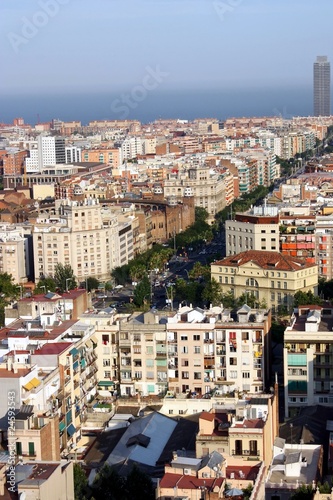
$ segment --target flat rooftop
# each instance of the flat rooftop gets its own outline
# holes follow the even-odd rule
[[[272,466],[273,470],[266,483],[266,488],[269,487],[276,488],[279,486],[285,488],[288,484],[291,485],[295,484],[298,480],[299,483],[310,484],[316,478],[321,451],[321,445],[314,446],[312,445],[298,445],[300,446],[285,449],[285,461],[280,459],[274,459]],[[301,452],[303,459],[306,458],[306,466],[302,467],[299,476],[295,477],[288,477],[283,470],[274,470],[274,466],[280,466],[289,461],[288,457],[291,455],[295,455],[296,452]]]

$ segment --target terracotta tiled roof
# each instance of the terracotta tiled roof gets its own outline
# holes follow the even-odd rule
[[[212,264],[213,265],[223,266],[240,267],[251,261],[255,263],[260,267],[264,269],[271,269],[287,271],[297,271],[301,269],[313,267],[315,265],[306,262],[302,259],[297,258],[277,252],[251,250],[246,252],[242,252],[238,254],[229,256]]]
[[[173,488],[177,486],[179,489],[188,490],[197,490],[200,486],[204,487],[205,486],[208,490],[212,491],[216,486],[221,488],[225,478],[207,478],[203,479],[193,476],[189,475],[185,475],[166,473],[163,477],[160,482],[160,488]]]

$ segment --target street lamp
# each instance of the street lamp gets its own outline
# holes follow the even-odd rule
[[[73,280],[70,278],[66,278],[66,293],[68,293],[68,282]]]

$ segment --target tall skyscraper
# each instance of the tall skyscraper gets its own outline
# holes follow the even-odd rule
[[[318,56],[314,64],[314,116],[330,116],[331,112],[330,97],[330,64],[327,59],[327,56]]]

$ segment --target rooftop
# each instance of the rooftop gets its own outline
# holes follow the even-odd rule
[[[315,265],[313,264],[307,264],[304,260],[287,255],[283,255],[278,252],[260,251],[251,250],[246,252],[242,252],[238,254],[229,256],[219,261],[212,263],[215,266],[224,266],[239,267],[244,265],[249,262],[253,262],[263,269],[272,269],[286,271],[297,271],[301,269],[312,267]]]

